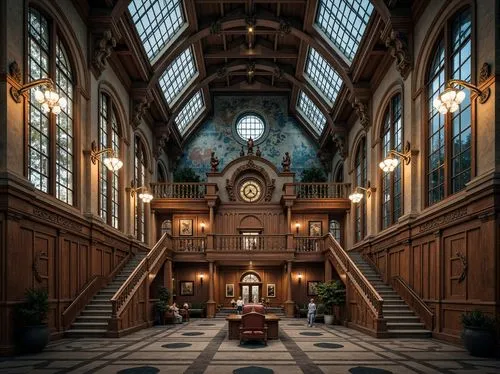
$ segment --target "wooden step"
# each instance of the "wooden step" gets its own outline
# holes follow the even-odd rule
[[[393,330],[389,329],[388,331],[387,329],[387,337],[390,338],[416,338],[414,339],[431,338],[432,336],[432,332],[428,330],[423,329],[419,330],[414,330],[410,329],[404,330]]]
[[[106,322],[74,322],[72,325],[72,329],[94,330],[99,330],[99,329],[103,330],[107,330],[108,323]]]
[[[425,327],[424,323],[418,322],[388,322],[386,323],[388,330],[413,330],[424,329]]]
[[[107,331],[107,329],[70,329],[65,331],[65,337],[70,338],[101,338],[106,337]]]
[[[96,322],[101,323],[105,323],[107,324],[111,318],[111,313],[110,313],[106,315],[80,315],[80,316],[76,318],[76,323],[94,323]]]

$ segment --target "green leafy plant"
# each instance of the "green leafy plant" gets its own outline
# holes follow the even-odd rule
[[[332,315],[332,310],[334,305],[341,305],[345,303],[345,287],[340,280],[332,280],[332,281],[320,283],[316,286],[316,290],[319,300],[323,303],[325,308],[324,313],[326,315]]]
[[[311,167],[311,168],[303,170],[302,175],[301,182],[306,183],[311,183],[318,182],[318,183],[327,181],[327,178],[324,172],[321,168],[315,167]]]
[[[461,316],[461,322],[464,328],[472,328],[491,331],[495,331],[496,323],[495,319],[489,316],[483,312],[479,310],[473,310],[475,311],[463,313]]]
[[[156,307],[157,311],[161,313],[165,313],[169,308],[169,303],[168,303],[170,295],[168,288],[164,287],[159,287],[158,292],[158,296],[159,300],[156,303]]]
[[[174,171],[174,175],[173,175],[175,184],[176,183],[186,182],[193,183],[199,183],[200,181],[200,176],[191,168],[181,168]]]
[[[17,315],[23,323],[27,326],[35,326],[44,324],[46,320],[49,308],[48,295],[47,290],[43,289],[37,289],[31,288],[26,290],[25,294],[26,298],[25,302],[17,307]]]

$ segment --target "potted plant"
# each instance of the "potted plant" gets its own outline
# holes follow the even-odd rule
[[[316,290],[318,297],[320,301],[324,306],[324,316],[325,324],[333,324],[334,318],[335,317],[334,310],[334,306],[338,306],[344,304],[345,300],[345,288],[343,284],[340,280],[332,280],[332,281],[320,283],[316,286]]]
[[[49,306],[47,289],[36,289],[30,288],[25,291],[26,300],[16,308],[16,316],[19,320],[19,328],[17,336],[17,342],[20,350],[27,353],[34,353],[41,352],[49,342],[50,332],[46,322]]]
[[[158,290],[158,295],[159,299],[156,303],[156,310],[159,316],[159,320],[161,325],[165,324],[165,314],[166,312],[169,308],[169,300],[170,294],[169,290],[165,287],[160,287]]]
[[[479,310],[475,310],[471,312],[463,313],[461,317],[461,321],[464,328],[462,335],[464,341],[464,345],[471,355],[475,356],[486,357],[490,356],[494,353],[495,345],[495,341],[496,323],[494,319]]]

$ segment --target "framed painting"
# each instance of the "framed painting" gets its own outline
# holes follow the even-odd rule
[[[179,222],[179,236],[193,236],[193,220],[191,219],[180,219]]]
[[[275,284],[267,284],[267,297],[276,297],[276,288]]]
[[[193,296],[194,294],[194,281],[180,281],[180,295],[183,296]]]
[[[309,236],[312,237],[318,237],[322,236],[322,221],[309,221]]]
[[[226,297],[230,298],[228,297],[234,298],[234,284],[226,284],[225,287],[226,292],[225,293]]]
[[[319,281],[308,281],[307,284],[307,292],[308,296],[317,296],[316,286],[321,282]]]

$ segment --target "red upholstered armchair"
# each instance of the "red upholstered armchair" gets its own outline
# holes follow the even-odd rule
[[[255,312],[263,314],[267,313],[266,312],[265,308],[263,305],[259,304],[247,304],[243,306],[242,314],[246,314],[250,312]]]
[[[268,328],[265,322],[265,315],[260,313],[254,312],[250,312],[242,315],[241,322],[239,330],[240,334],[240,346],[243,341],[250,340],[255,340],[264,341],[265,345],[267,345],[267,332]]]

